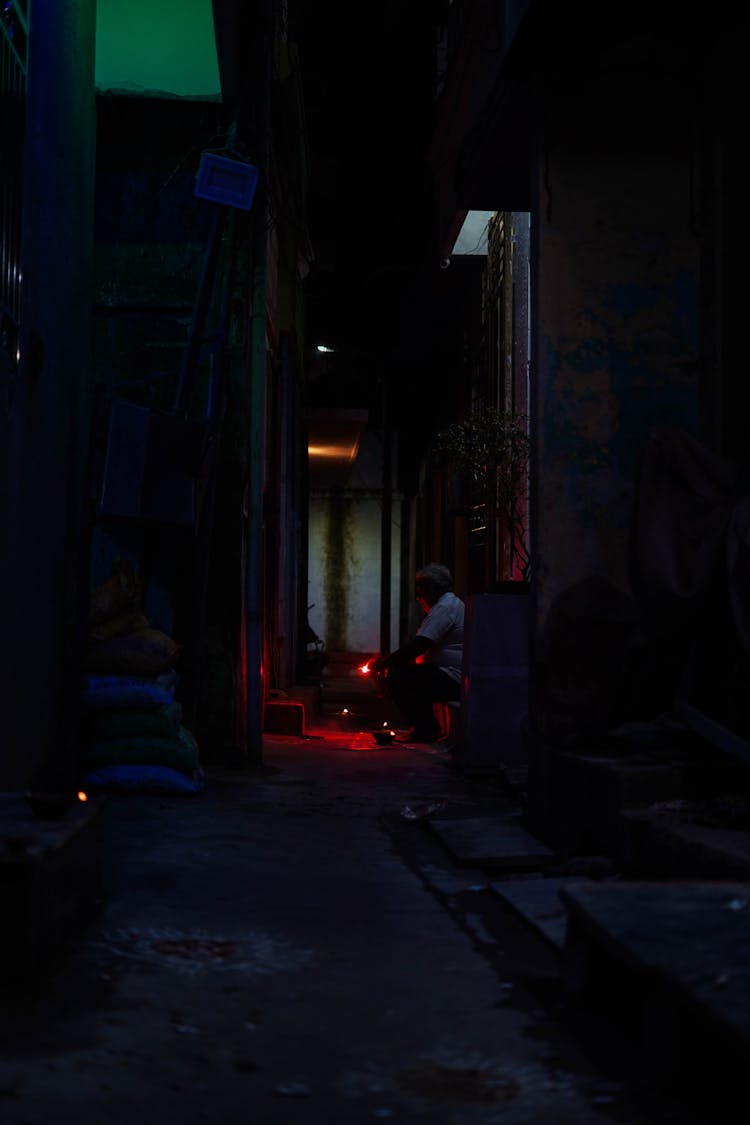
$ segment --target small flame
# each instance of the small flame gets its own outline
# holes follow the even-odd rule
[[[86,802],[88,799],[88,795],[83,791],[77,791],[77,799],[81,802]]]

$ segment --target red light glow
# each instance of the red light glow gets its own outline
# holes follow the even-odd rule
[[[369,675],[370,671],[370,667],[369,662],[359,667],[359,670],[362,675]]]

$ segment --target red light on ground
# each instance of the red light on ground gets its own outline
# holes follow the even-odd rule
[[[362,675],[369,675],[370,671],[370,667],[369,662],[359,667],[359,670]]]

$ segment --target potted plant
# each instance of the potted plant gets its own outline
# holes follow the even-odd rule
[[[529,583],[531,561],[527,540],[527,502],[529,459],[529,436],[526,416],[503,411],[492,406],[473,407],[462,420],[437,433],[432,450],[443,464],[454,469],[465,481],[475,506],[483,508],[488,518],[499,522],[505,538],[507,579]]]
[[[432,449],[438,460],[458,474],[470,498],[467,513],[480,512],[489,530],[490,575],[501,574],[503,581],[493,581],[491,592],[468,594],[466,605],[460,727],[464,760],[466,768],[526,769],[527,757],[524,732],[528,711],[528,662],[530,557],[527,541],[527,499],[530,445],[526,417],[485,406],[472,408],[465,417],[437,434]],[[494,550],[500,538],[500,567]]]

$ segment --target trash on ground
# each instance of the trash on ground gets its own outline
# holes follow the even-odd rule
[[[445,808],[448,802],[443,800],[414,807],[407,805],[401,809],[400,814],[403,819],[413,821],[423,819]]]

